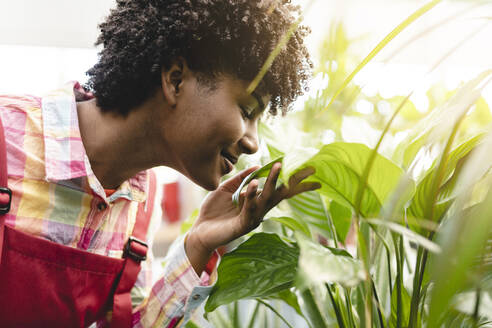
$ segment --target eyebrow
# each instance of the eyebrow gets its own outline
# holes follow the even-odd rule
[[[260,106],[260,110],[262,111],[265,110],[265,104],[263,102],[261,97],[254,91],[253,90],[252,95],[257,101]]]

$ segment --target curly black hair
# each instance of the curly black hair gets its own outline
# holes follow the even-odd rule
[[[184,58],[191,70],[209,79],[214,79],[221,74],[227,74],[245,81],[252,81],[280,40],[300,15],[300,8],[291,4],[289,0],[117,0],[117,6],[100,26],[101,33],[95,45],[103,45],[97,64],[87,72],[89,79],[85,87],[93,92],[101,109],[107,112],[113,111],[125,115],[152,95],[161,85],[161,70],[170,67],[177,58]],[[303,40],[309,32],[308,28],[301,25],[296,29],[286,45],[278,55],[262,80],[260,93],[271,95],[270,113],[275,115],[279,107],[284,114],[293,101],[307,89],[307,81],[311,74],[312,64]]]

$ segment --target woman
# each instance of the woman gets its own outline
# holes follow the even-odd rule
[[[0,266],[0,326],[64,327],[97,325],[119,327],[174,327],[208,295],[197,286],[212,284],[211,273],[217,260],[213,250],[256,228],[266,213],[281,200],[319,186],[301,181],[314,172],[309,169],[299,172],[289,182],[289,186],[275,187],[281,164],[274,166],[261,192],[256,181],[250,182],[237,207],[232,203],[231,196],[245,177],[256,168],[250,168],[219,185],[220,178],[231,171],[239,156],[258,151],[257,124],[268,103],[270,113],[286,112],[290,103],[303,91],[311,66],[303,40],[308,31],[303,26],[296,30],[253,93],[248,93],[247,88],[287,29],[294,23],[298,10],[286,1],[213,0],[120,0],[102,25],[97,44],[102,45],[98,63],[88,71],[89,81],[85,88],[73,83],[42,98],[30,96],[0,96],[0,117],[4,125],[7,148],[8,184],[12,192],[11,209],[1,219],[3,250]],[[147,232],[149,213],[145,207],[152,208],[154,184],[150,168],[164,164],[177,170],[205,189],[212,191],[202,205],[198,219],[187,235],[168,256],[164,276],[151,287],[149,275],[151,257],[146,258],[147,240],[151,240],[152,232]]]

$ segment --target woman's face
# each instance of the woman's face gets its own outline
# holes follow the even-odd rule
[[[261,98],[254,93],[249,95],[246,91],[248,83],[228,76],[221,76],[216,82],[214,88],[201,84],[193,74],[184,77],[177,94],[175,107],[171,110],[172,114],[167,119],[166,130],[162,131],[175,159],[174,167],[193,181],[207,190],[217,189],[221,177],[231,171],[239,156],[244,153],[249,154],[255,153],[258,149],[257,125],[265,104],[268,102],[268,97]]]

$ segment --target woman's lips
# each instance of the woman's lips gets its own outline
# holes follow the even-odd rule
[[[227,158],[223,156],[221,156],[225,164],[225,173],[223,174],[227,174],[229,173],[233,170],[234,166],[232,162]]]

